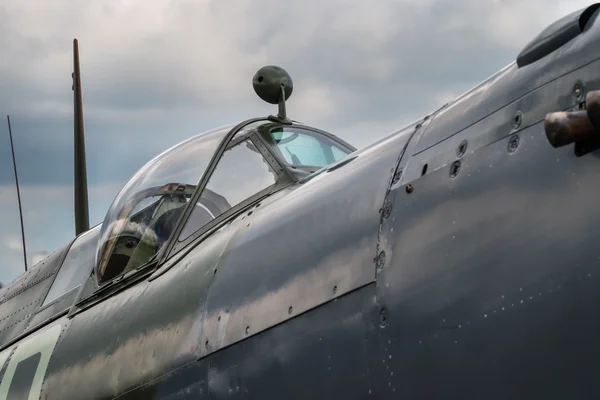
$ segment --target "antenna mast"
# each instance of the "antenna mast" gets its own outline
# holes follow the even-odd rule
[[[23,250],[24,263],[25,271],[29,270],[28,269],[27,264],[26,247],[25,238],[23,217],[21,201],[20,195],[20,191],[18,178],[15,155],[11,127],[10,118],[7,114],[7,118],[9,134],[11,147],[13,163],[16,185],[18,201],[19,210],[21,227],[22,240]]]
[[[73,80],[74,102],[74,201],[75,219],[76,235],[89,230],[89,220],[88,199],[87,180],[85,147],[81,83],[79,59],[78,40],[74,38],[73,42],[74,64],[74,71],[72,75]]]

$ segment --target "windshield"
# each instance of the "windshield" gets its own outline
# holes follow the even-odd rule
[[[353,151],[349,149],[346,149],[325,135],[321,133],[312,132],[309,130],[296,127],[279,127],[270,130],[270,134],[266,141],[274,144],[275,149],[289,165],[296,166],[324,167],[333,163],[343,158]]]
[[[204,133],[180,143],[156,157],[138,171],[115,198],[103,222],[96,258],[98,283],[102,283],[138,267],[146,263],[156,255],[169,238],[179,215],[177,211],[187,203],[220,143],[233,126],[229,126]]]

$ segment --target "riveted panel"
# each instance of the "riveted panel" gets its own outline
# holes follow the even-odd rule
[[[93,306],[79,310],[71,315],[70,324],[56,348],[43,389],[43,398],[48,400],[68,398],[73,392],[84,398],[112,398],[129,391],[170,371],[181,367],[196,359],[202,323],[202,313],[209,284],[213,278],[212,266],[216,265],[227,242],[227,233],[226,229],[204,241],[189,258],[185,258],[153,280],[143,279],[106,298],[99,298]]]
[[[66,246],[51,255],[31,269],[25,273],[9,286],[3,299],[0,303],[0,347],[5,345],[23,333],[28,326],[31,319],[41,304],[52,282],[52,278],[56,273],[65,254],[68,246]]]
[[[554,149],[548,143],[541,123],[520,131],[518,146],[511,146],[511,137],[504,138],[462,158],[460,170],[452,178],[451,164],[412,181],[410,194],[402,186],[395,189],[395,205],[389,218],[383,221],[381,247],[386,253],[386,265],[377,278],[378,303],[386,312],[386,321],[375,356],[392,356],[373,373],[391,371],[401,377],[394,387],[398,397],[444,398],[448,393],[461,393],[461,398],[594,398],[600,396],[600,384],[597,380],[600,324],[594,316],[600,314],[600,254],[595,233],[600,223],[596,200],[600,197],[600,159],[597,152],[576,158],[571,148]]]
[[[600,89],[600,60],[583,66],[540,87],[514,102],[507,105],[493,114],[433,147],[426,150],[419,150],[422,146],[416,144],[408,165],[404,168],[402,180],[397,185],[403,185],[419,177],[422,173],[424,164],[428,166],[427,172],[431,173],[439,168],[444,168],[459,158],[472,153],[488,145],[511,135],[516,134],[542,121],[548,113],[573,109],[578,107],[581,98],[586,96],[575,96],[575,87],[581,84],[583,93]],[[422,136],[422,140],[431,134],[431,127],[439,122],[453,124],[443,113],[434,119],[430,126]],[[459,156],[461,147],[466,145],[464,152]],[[455,117],[463,120],[462,115]],[[496,90],[495,86],[489,90]]]
[[[322,399],[376,398],[377,388],[372,386],[371,366],[369,362],[370,340],[376,331],[378,318],[374,300],[375,285],[371,284],[329,303],[252,337],[245,341],[180,368],[119,397],[124,400],[156,398],[175,400],[206,398],[214,399],[249,398]]]
[[[321,173],[276,201],[267,202],[239,221],[227,252],[215,272],[215,281],[210,287],[201,341],[201,356],[205,356],[235,343],[246,339],[276,325],[326,303],[373,281],[375,276],[380,210],[399,155],[413,131],[413,129],[386,139],[370,147],[351,162],[333,171]]]
[[[0,308],[4,302],[28,290],[27,289],[48,278],[54,275],[59,268],[69,246],[67,245],[54,252],[17,278],[15,281],[6,286],[6,290],[2,292],[2,297],[0,301]]]
[[[551,54],[526,67],[520,68],[514,62],[469,92],[447,107],[430,127],[430,131],[421,141],[416,151],[420,152],[433,146],[465,129],[520,98],[532,91],[582,66],[597,60],[600,56],[600,23],[597,19],[598,11],[595,11],[585,31],[580,35]]]

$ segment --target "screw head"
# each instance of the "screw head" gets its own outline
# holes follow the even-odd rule
[[[519,145],[519,136],[517,135],[513,135],[510,139],[508,143],[508,150],[510,153],[514,153],[517,149]]]
[[[336,293],[337,295],[337,290],[338,290],[337,286],[334,286],[333,291],[334,296]]]
[[[522,113],[519,111],[517,111],[517,112],[513,118],[512,123],[513,130],[514,129],[519,129],[522,123]]]
[[[408,184],[405,189],[406,191],[406,193],[412,193],[414,189],[412,185],[410,184]]]
[[[390,217],[392,209],[392,204],[391,202],[387,201],[384,206],[383,213],[383,218],[386,219]]]
[[[293,310],[293,308],[291,305],[288,309],[288,314],[292,314]]]
[[[450,177],[454,178],[455,177],[457,176],[460,170],[461,166],[461,165],[460,161],[456,160],[451,166],[450,171]]]
[[[377,267],[378,271],[381,271],[383,268],[385,264],[386,259],[386,255],[384,251],[381,251],[378,256],[377,259]]]
[[[248,325],[245,330],[245,333],[248,334],[250,329],[250,328]]]
[[[467,149],[468,144],[466,140],[463,140],[459,145],[457,149],[457,155],[459,158],[463,156],[465,153]]]
[[[573,94],[575,101],[579,102],[583,100],[584,96],[584,92],[583,85],[580,81],[577,81],[574,86],[573,89]]]
[[[205,348],[207,348],[207,350],[209,346],[209,342],[207,339],[205,343]]]

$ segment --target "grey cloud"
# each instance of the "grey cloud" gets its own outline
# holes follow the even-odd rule
[[[461,93],[513,60],[520,47],[556,16],[549,4],[540,0],[472,3],[465,1],[381,1],[375,6],[362,2],[308,0],[300,2],[281,2],[277,0],[180,2],[157,2],[134,6],[100,3],[74,6],[62,0],[54,0],[45,14],[14,1],[1,9],[0,14],[8,23],[2,29],[2,52],[8,55],[0,66],[0,90],[10,95],[0,98],[0,109],[6,109],[25,121],[19,133],[22,153],[40,164],[22,167],[25,182],[57,182],[70,174],[72,130],[71,37],[80,37],[86,123],[91,180],[97,165],[97,180],[113,179],[118,175],[130,175],[161,148],[152,144],[173,145],[169,138],[183,138],[203,129],[193,129],[183,121],[230,122],[252,115],[244,110],[270,112],[253,94],[249,80],[257,68],[266,63],[278,63],[290,70],[296,84],[296,93],[290,101],[290,111],[296,118],[340,133],[353,131],[356,124],[408,119],[440,107],[439,92]],[[315,116],[315,107],[303,107],[312,100],[306,96],[297,104],[302,92],[321,87],[330,95],[321,102],[328,111]],[[539,18],[522,17],[530,10],[537,10]],[[27,22],[42,24],[28,31]],[[371,132],[372,141],[384,135]],[[51,170],[39,167],[45,165],[56,166]]]
[[[31,188],[42,185],[61,187],[65,198],[44,202],[47,193],[25,192],[26,209],[35,212],[49,211],[55,214],[41,230],[30,218],[26,228],[32,233],[34,251],[50,251],[72,236],[72,140],[71,41],[76,36],[80,41],[89,183],[96,186],[111,184],[104,194],[96,193],[90,200],[96,220],[100,219],[120,186],[152,156],[184,139],[205,130],[253,116],[273,113],[275,108],[259,101],[249,83],[256,70],[264,64],[280,64],[291,73],[296,86],[288,107],[292,118],[329,130],[361,148],[457,96],[515,59],[521,47],[553,20],[590,3],[585,1],[529,0],[468,1],[464,0],[382,0],[377,2],[304,0],[293,1],[267,0],[163,0],[131,2],[73,2],[66,0],[49,0],[35,6],[19,0],[5,0],[0,7],[0,113],[11,113],[22,185]],[[0,196],[13,188],[12,166],[4,121],[0,121]],[[0,215],[0,219],[12,235],[19,222],[11,216]]]
[[[351,5],[339,0],[327,3],[314,0],[293,3],[270,0],[251,1],[177,2],[167,8],[159,2],[157,8],[165,13],[162,28],[148,28],[129,34],[125,26],[109,25],[115,21],[120,22],[119,10],[104,8],[94,18],[83,10],[93,27],[81,30],[86,107],[115,109],[197,109],[211,112],[213,108],[255,101],[249,82],[254,70],[265,63],[281,63],[293,73],[298,92],[309,83],[332,87],[333,100],[340,106],[332,117],[341,125],[363,120],[389,117],[398,113],[424,112],[436,106],[432,101],[433,94],[443,88],[466,89],[514,59],[519,48],[551,18],[545,13],[535,20],[515,18],[504,28],[524,33],[515,41],[503,41],[490,26],[502,23],[500,11],[513,8],[516,14],[535,7],[545,10],[550,6],[534,0],[524,7],[520,2],[487,2],[474,6],[468,1],[436,2],[382,1],[375,7],[357,2]],[[70,84],[70,38],[55,34],[42,43],[34,38],[23,39],[19,45],[32,50],[18,52],[20,64],[25,62],[25,55],[41,53],[32,59],[40,65],[24,68],[33,75],[50,63],[49,71],[58,71],[58,62],[64,67],[60,83],[48,83],[45,87],[66,92]],[[98,29],[98,36],[109,29],[123,34],[121,42],[109,42],[117,33],[99,48],[94,45],[102,39],[93,35],[94,29]],[[25,79],[12,78],[13,85],[22,84]],[[148,24],[152,24],[153,15],[147,11]],[[54,58],[47,48],[58,53]],[[43,99],[50,93],[39,93]],[[500,22],[493,20],[498,13]]]

